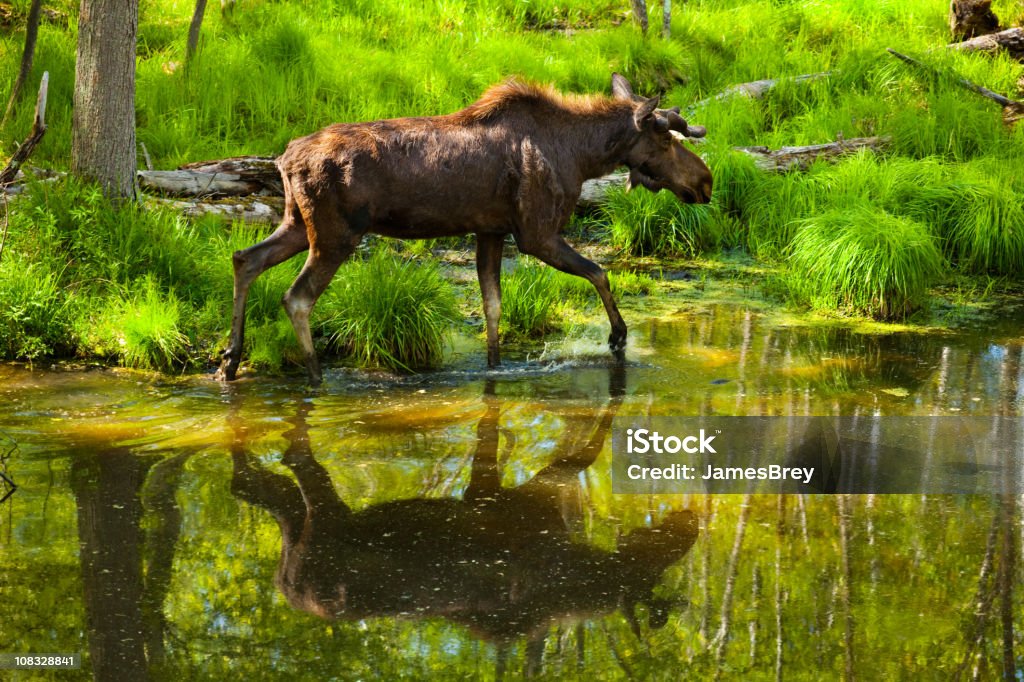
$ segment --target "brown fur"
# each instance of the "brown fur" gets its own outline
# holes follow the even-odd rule
[[[307,264],[283,300],[306,358],[311,383],[320,383],[320,373],[308,324],[309,312],[337,270],[367,232],[402,238],[428,238],[475,233],[478,238],[478,268],[487,323],[488,363],[498,364],[497,324],[500,313],[500,257],[503,238],[511,233],[520,250],[566,272],[587,278],[598,289],[613,328],[609,344],[620,355],[627,331],[612,297],[602,268],[578,255],[559,235],[574,209],[584,181],[605,174],[622,164],[631,168],[637,181],[652,190],[668,188],[685,201],[709,201],[712,181],[706,165],[667,132],[667,113],[656,109],[657,101],[636,97],[625,79],[615,75],[616,98],[563,96],[551,89],[512,81],[490,88],[476,103],[451,115],[333,125],[290,143],[278,161],[285,192],[285,218],[277,231],[261,243],[235,254],[235,295],[231,339],[219,373],[226,379],[234,379],[242,349],[245,298],[253,279],[268,268],[308,248]]]

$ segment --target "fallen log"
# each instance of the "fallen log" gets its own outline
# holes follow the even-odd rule
[[[257,184],[274,194],[284,193],[281,183],[280,173],[276,165],[276,157],[258,156],[243,156],[224,159],[190,163],[180,166],[179,169],[216,174],[233,174],[245,181]]]
[[[144,202],[149,205],[169,208],[187,217],[199,217],[207,215],[216,215],[230,221],[240,220],[245,222],[275,224],[280,223],[283,215],[283,196],[248,195],[219,200],[206,198],[199,198],[192,201],[159,197],[148,197]]]
[[[889,145],[891,138],[887,136],[877,137],[841,139],[831,143],[794,147],[783,147],[777,150],[771,150],[767,147],[761,146],[734,148],[753,157],[758,168],[768,172],[787,172],[793,170],[806,170],[816,161],[833,161],[843,156],[865,149],[880,151]]]
[[[279,171],[276,166],[274,157],[261,157],[251,156],[192,163],[181,166],[178,170],[166,171],[138,171],[140,185],[145,189],[175,196],[239,196],[253,194],[278,195],[283,194]]]
[[[209,173],[187,170],[153,171],[138,171],[139,185],[146,190],[178,196],[235,196],[255,194],[264,189],[261,185],[247,181],[237,174],[221,173]]]
[[[999,32],[982,35],[965,41],[949,44],[946,48],[966,52],[974,52],[995,53],[1003,49],[1013,58],[1024,62],[1024,28],[1016,27]]]
[[[1003,122],[1006,126],[1011,128],[1024,118],[1024,101],[1014,100],[958,76],[956,80],[958,84],[965,88],[997,103],[1002,107]],[[895,57],[905,62],[921,69],[936,73],[937,70],[913,58],[888,48],[888,52]]]
[[[892,141],[887,137],[842,139],[824,144],[788,147],[772,150],[767,147],[738,147],[734,149],[754,157],[757,167],[767,172],[787,172],[793,170],[805,170],[817,160],[832,161],[861,149],[882,150]],[[279,222],[283,208],[280,190],[275,193],[266,185],[261,193],[216,200],[211,200],[200,195],[190,201],[181,199],[159,198],[150,199],[155,203],[171,207],[189,216],[212,214],[253,222]],[[626,187],[628,180],[628,172],[620,171],[584,182],[577,205],[580,209],[588,209],[601,203],[613,188]],[[264,157],[238,157],[229,160],[232,168],[245,174],[249,169],[264,168],[273,161]],[[202,182],[190,178],[171,189],[189,190]],[[197,168],[210,168],[219,161],[188,165]],[[209,174],[204,171],[186,171],[203,179]]]

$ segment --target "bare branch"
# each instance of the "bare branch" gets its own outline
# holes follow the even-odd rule
[[[48,72],[44,72],[42,77],[37,101],[33,126],[29,136],[19,147],[5,168],[0,173],[0,190],[12,183],[21,167],[41,140],[46,131],[45,114],[48,86]]]

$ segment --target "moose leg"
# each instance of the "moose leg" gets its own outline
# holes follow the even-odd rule
[[[597,291],[603,303],[610,322],[611,330],[609,341],[610,350],[618,360],[623,360],[627,333],[627,326],[618,310],[611,292],[607,275],[599,265],[585,258],[573,249],[561,236],[557,234],[536,242],[525,240],[519,243],[520,250],[539,259],[561,271],[582,277],[590,281]]]
[[[291,321],[306,362],[310,385],[316,386],[322,382],[322,375],[312,340],[309,324],[309,315],[317,300],[329,284],[340,265],[352,255],[362,235],[353,231],[349,223],[336,208],[336,197],[313,200],[303,197],[302,212],[310,237],[310,251],[304,267],[284,296],[283,303]]]
[[[495,385],[493,380],[489,380],[485,383],[484,398],[486,412],[477,425],[477,443],[472,462],[470,481],[464,495],[464,500],[468,502],[486,501],[493,500],[501,488],[501,472],[498,466],[499,422],[501,403],[495,395]]]
[[[487,337],[487,358],[488,366],[493,368],[500,364],[500,354],[498,336],[498,330],[501,311],[501,286],[500,282],[501,262],[504,235],[477,234],[477,265],[478,279],[481,290]]]
[[[284,434],[288,446],[282,457],[282,463],[294,472],[305,507],[307,518],[317,523],[338,523],[349,515],[349,509],[340,498],[326,469],[316,460],[312,450],[309,438],[308,415],[313,410],[313,403],[303,400],[299,405],[295,417],[287,419],[294,427]]]
[[[222,356],[222,362],[216,377],[224,381],[231,381],[235,379],[243,348],[246,301],[251,284],[261,273],[309,247],[305,225],[293,201],[287,203],[284,222],[273,234],[252,247],[233,253],[234,277],[233,309],[230,341]]]

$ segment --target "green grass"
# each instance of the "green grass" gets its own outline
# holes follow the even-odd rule
[[[797,296],[816,308],[832,310],[843,309],[884,319],[902,319],[922,305],[929,287],[936,282],[943,270],[943,256],[927,226],[907,218],[899,217],[865,204],[861,206],[827,212],[800,225],[791,247],[791,285]]]
[[[180,303],[173,291],[163,291],[154,276],[148,276],[139,285],[137,292],[118,299],[111,299],[112,308],[100,317],[95,333],[105,354],[117,357],[125,366],[146,369],[172,370],[185,365],[188,349],[188,338],[181,332],[180,325],[182,316]]]
[[[933,0],[798,2],[771,0],[702,0],[675,8],[672,40],[640,35],[623,4],[602,0],[493,0],[489,2],[398,0],[307,3],[245,2],[226,18],[211,7],[204,24],[201,50],[187,68],[182,65],[191,4],[149,0],[140,5],[136,107],[138,136],[159,169],[197,160],[245,154],[279,154],[288,141],[334,122],[453,112],[477,98],[488,86],[514,74],[576,92],[608,92],[611,71],[624,73],[642,94],[661,94],[666,105],[689,106],[737,83],[829,71],[830,77],[802,83],[784,81],[764,99],[711,99],[686,116],[710,131],[700,150],[716,178],[713,202],[706,206],[683,206],[666,193],[615,193],[586,227],[630,255],[694,257],[737,248],[788,270],[787,282],[807,276],[795,263],[815,252],[814,267],[846,278],[839,288],[796,282],[801,300],[896,317],[927,301],[927,283],[965,275],[1016,279],[1024,275],[1024,127],[1013,133],[1002,128],[998,107],[958,87],[957,76],[1013,96],[1023,67],[1005,55],[968,55],[936,49],[948,42],[947,5]],[[111,354],[119,363],[169,367],[207,367],[225,340],[231,297],[231,252],[260,240],[268,229],[182,219],[166,211],[116,209],[91,187],[72,180],[40,185],[12,204],[11,229],[0,272],[0,348],[2,358]],[[10,154],[31,127],[34,87],[44,70],[50,72],[48,132],[30,164],[64,170],[69,167],[78,2],[58,0],[46,4],[68,18],[42,23],[32,79],[15,117],[0,130],[0,157]],[[526,337],[562,330],[570,310],[598,304],[590,283],[528,265],[506,274],[504,334]],[[301,267],[301,256],[264,274],[253,286],[248,310],[247,357],[256,365],[275,369],[300,359],[280,298]],[[817,164],[805,173],[765,174],[734,146],[814,144],[839,136],[887,135],[893,140],[884,154],[859,153],[835,165]],[[114,328],[131,305],[153,310],[136,355],[106,348],[96,330]],[[22,31],[10,30],[0,36],[0,101],[5,101],[20,59]],[[921,246],[901,253],[856,226],[869,214]],[[436,344],[395,364],[374,352],[354,352],[359,362],[409,367],[438,361]],[[933,71],[914,70],[884,53],[888,45],[924,60]],[[610,280],[617,295],[654,288],[613,273]],[[1014,0],[996,0],[995,9],[1005,24],[1022,11]],[[408,251],[429,260],[427,242]],[[29,3],[17,0],[14,11],[24,17]],[[327,350],[354,351],[343,340]],[[828,241],[835,234],[845,235],[841,247]],[[330,337],[341,328],[319,327]],[[333,289],[343,289],[344,269]]]
[[[714,207],[710,205],[697,205],[680,203],[670,192],[652,193],[641,188],[630,191],[614,190],[609,193],[602,208],[603,217],[608,224],[608,238],[611,243],[635,255],[678,255],[686,257],[694,257],[718,246],[720,240]]]
[[[502,274],[502,313],[500,331],[503,339],[517,341],[539,338],[553,333],[564,332],[577,320],[600,305],[600,300],[593,285],[586,279],[565,273],[532,259],[519,258],[511,270]],[[655,280],[647,274],[628,270],[608,273],[612,294],[616,297],[649,295],[655,292],[657,286]]]
[[[583,286],[593,288],[585,280],[560,273],[547,265],[531,260],[522,259],[517,262],[515,268],[502,274],[502,310],[500,328],[502,337],[506,339],[521,339],[538,337],[561,328],[561,320],[556,318],[555,313],[559,303],[566,299],[566,294],[577,300],[587,295]],[[569,278],[580,281],[574,283]]]
[[[319,327],[334,347],[355,358],[361,366],[377,366],[395,370],[409,371],[434,366],[442,360],[448,332],[455,321],[460,319],[452,286],[442,275],[437,265],[431,261],[419,262],[399,258],[379,248],[366,261],[353,261],[341,267],[332,286],[318,305]]]
[[[0,358],[32,360],[41,356],[65,354],[73,342],[73,311],[70,300],[59,284],[59,273],[48,270],[46,263],[33,263],[7,253],[0,264]]]

